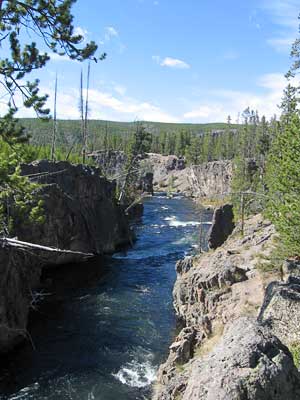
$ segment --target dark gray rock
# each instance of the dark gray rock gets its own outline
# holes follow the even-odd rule
[[[216,209],[214,213],[213,220],[211,228],[208,233],[208,244],[210,249],[215,249],[221,246],[227,239],[233,231],[235,226],[234,222],[233,205],[227,204]]]
[[[29,253],[7,247],[0,249],[0,342],[0,354],[10,350],[28,336],[26,328],[30,302],[33,300],[34,292],[34,287],[38,285],[41,273],[40,260]]]
[[[298,260],[285,260],[282,266],[282,273],[284,278],[289,278],[289,276],[300,276],[300,261]]]
[[[185,257],[184,259],[180,260],[176,263],[176,270],[177,274],[183,274],[189,271],[193,266],[193,258],[191,257]]]
[[[117,203],[115,199],[115,183],[109,181],[100,175],[99,169],[81,165],[72,165],[67,162],[51,162],[45,160],[21,166],[23,175],[31,175],[31,180],[43,185],[37,192],[37,196],[43,199],[44,205],[46,222],[42,224],[34,224],[27,221],[19,221],[14,233],[19,239],[48,246],[53,246],[58,248],[97,254],[111,253],[121,246],[129,243],[132,237],[124,211]]]
[[[106,150],[108,151],[95,151],[89,154],[88,157],[92,158],[96,163],[99,167],[104,175],[108,177],[114,177],[119,175],[123,173],[127,162],[127,157],[124,151]]]
[[[62,252],[51,249],[32,248],[13,243],[9,244],[7,239],[0,242],[4,245],[0,248],[0,353],[8,351],[21,341],[29,337],[26,329],[30,307],[35,305],[36,301],[40,296],[36,294],[40,283],[42,267],[86,260],[86,252],[92,255],[113,252],[120,246],[131,242],[132,236],[124,210],[115,202],[115,184],[100,176],[98,169],[88,167],[80,165],[74,166],[66,162],[52,163],[48,161],[41,161],[22,166],[23,175],[31,175],[31,180],[43,184],[36,192],[36,198],[43,200],[45,223],[39,224],[15,217],[14,221],[16,225],[14,234],[19,240],[69,251]]]
[[[141,176],[138,189],[142,191],[143,193],[147,193],[153,195],[153,174],[152,172],[148,172]]]

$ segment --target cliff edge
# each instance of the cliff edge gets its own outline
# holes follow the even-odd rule
[[[239,225],[221,247],[200,256],[186,258],[177,263],[177,279],[174,289],[174,308],[183,328],[171,346],[167,361],[160,368],[152,399],[159,400],[221,399],[250,400],[290,400],[300,398],[300,376],[288,347],[291,341],[290,335],[278,335],[278,321],[274,314],[280,315],[278,309],[272,308],[271,303],[280,308],[282,315],[284,309],[274,297],[285,291],[289,290],[289,297],[281,295],[281,303],[291,310],[289,316],[299,312],[299,286],[295,287],[295,283],[290,276],[286,283],[273,283],[281,277],[261,266],[261,260],[272,252],[274,238],[276,234],[274,227],[259,215],[246,220],[245,233],[241,238]],[[293,333],[293,341],[300,340],[300,334],[291,329]]]

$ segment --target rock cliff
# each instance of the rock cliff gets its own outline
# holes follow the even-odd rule
[[[233,233],[221,247],[200,256],[187,258],[177,263],[177,279],[174,289],[174,308],[183,328],[171,346],[169,356],[165,364],[160,367],[153,397],[156,400],[188,400],[192,399],[215,400],[221,399],[236,400],[280,400],[300,398],[300,375],[294,364],[292,356],[287,347],[289,343],[284,337],[289,327],[299,308],[299,285],[290,277],[287,283],[269,283],[279,277],[272,273],[266,273],[261,267],[261,259],[268,256],[273,249],[274,227],[258,215],[246,221],[244,238],[240,236],[240,226],[236,227]],[[290,336],[291,341],[299,340],[300,336],[295,327]],[[281,324],[276,317],[285,313],[289,308],[289,312]],[[265,297],[265,288],[270,284],[269,288]],[[282,325],[288,326],[284,330]],[[262,311],[258,312],[263,304]]]
[[[43,185],[36,194],[44,200],[44,205],[46,222],[42,225],[21,222],[17,225],[15,234],[19,239],[48,246],[54,246],[59,248],[96,254],[112,253],[119,247],[130,242],[132,234],[130,231],[127,219],[123,211],[117,204],[115,198],[115,184],[100,176],[100,169],[81,165],[72,165],[67,162],[50,162],[45,160],[22,166],[22,174],[30,177],[32,181]]]
[[[216,198],[228,195],[231,190],[231,184],[233,172],[232,169],[232,161],[215,161],[195,166],[190,167],[190,173],[188,173],[192,196],[199,198],[204,199]]]
[[[207,242],[208,240],[208,247],[211,249],[215,249],[222,245],[227,239],[232,232],[235,226],[234,221],[233,206],[230,204],[226,204],[215,209],[213,217],[212,225],[208,233]]]
[[[119,207],[115,200],[115,184],[100,176],[98,169],[80,165],[75,166],[65,162],[52,163],[48,161],[41,161],[22,166],[22,175],[30,175],[30,179],[43,185],[37,190],[36,196],[43,200],[45,223],[39,224],[16,219],[15,234],[19,240],[1,240],[0,257],[0,353],[7,352],[22,340],[30,337],[26,331],[29,311],[42,296],[39,295],[40,278],[43,267],[49,265],[83,261],[89,256],[113,252],[122,245],[131,243],[132,233],[123,209]],[[39,246],[34,246],[19,241],[31,242]]]
[[[184,158],[179,158],[175,156],[165,156],[158,154],[149,153],[146,162],[150,164],[154,174],[154,189],[157,191],[168,190],[182,193],[188,196],[207,200],[225,196],[229,194],[231,190],[232,172],[232,165],[231,161],[215,161],[195,166],[187,167]]]
[[[141,174],[145,176],[145,172],[153,172],[153,185],[154,191],[169,191],[182,193],[188,196],[209,200],[228,195],[231,189],[232,171],[232,161],[215,161],[195,166],[188,167],[184,158],[173,155],[166,156],[154,153],[148,153],[139,160]],[[126,157],[123,152],[114,151],[100,152],[102,151],[89,154],[109,176],[122,176],[126,162]]]

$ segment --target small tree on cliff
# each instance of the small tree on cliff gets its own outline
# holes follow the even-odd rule
[[[5,90],[7,97],[7,113],[0,119],[0,173],[1,201],[0,212],[7,212],[8,198],[13,198],[20,209],[24,208],[32,189],[32,185],[19,176],[18,164],[23,160],[23,150],[21,145],[29,139],[14,117],[19,105],[17,99],[21,97],[21,102],[25,107],[34,109],[37,115],[46,119],[49,115],[49,111],[46,107],[47,95],[39,93],[39,80],[29,80],[31,72],[45,67],[50,58],[47,52],[40,51],[32,37],[42,40],[47,49],[60,55],[66,55],[75,60],[80,61],[87,59],[99,60],[105,58],[105,54],[95,57],[97,46],[94,41],[82,46],[83,37],[75,33],[71,9],[76,0],[25,0],[21,1],[11,0],[0,0],[0,47],[6,46],[6,55],[0,58],[0,77],[1,87]],[[7,144],[11,148],[8,165],[6,159]],[[27,36],[29,43],[23,44]],[[18,200],[14,197],[18,194]]]
[[[127,156],[127,161],[125,169],[124,180],[121,191],[120,190],[119,200],[121,203],[125,201],[125,202],[130,201],[135,197],[135,186],[136,186],[139,174],[139,160],[144,154],[150,150],[151,146],[152,136],[145,128],[141,123],[137,122],[135,131],[130,141],[129,150]]]

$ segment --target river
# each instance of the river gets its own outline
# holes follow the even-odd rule
[[[168,352],[168,347],[175,333],[176,323],[172,305],[172,289],[176,278],[175,264],[178,259],[195,251],[199,242],[200,211],[191,200],[180,197],[169,199],[164,196],[155,196],[145,200],[145,211],[142,220],[135,225],[137,240],[132,249],[103,260],[96,260],[85,265],[69,266],[56,272],[52,272],[48,279],[51,291],[42,293],[46,304],[38,306],[30,331],[33,345],[29,343],[18,350],[9,360],[10,367],[6,374],[10,383],[6,387],[6,394],[0,399],[69,400],[123,400],[148,399],[151,385],[159,365],[165,358]],[[211,218],[211,212],[205,212],[202,217],[204,231],[208,229]]]

